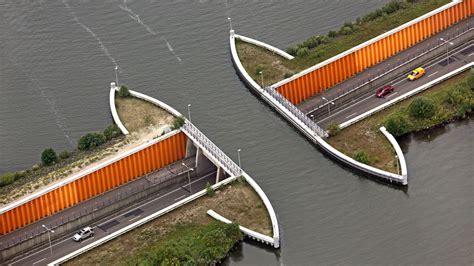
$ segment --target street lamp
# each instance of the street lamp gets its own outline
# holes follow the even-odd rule
[[[118,75],[117,72],[119,67],[117,66],[115,66],[115,70],[116,82],[116,87],[119,87],[118,79]]]
[[[52,251],[52,247],[51,242],[50,233],[54,233],[54,230],[50,229],[43,224],[42,227],[46,229],[48,232],[48,236],[50,248],[51,255],[53,255]]]
[[[187,105],[188,111],[188,117],[190,122],[192,122],[191,119],[191,114],[190,110],[191,104],[189,104]]]
[[[238,154],[238,160],[239,164],[240,172],[242,172],[241,163],[240,153],[241,149],[239,149],[237,150]]]
[[[334,105],[335,103],[332,101],[330,101],[324,97],[321,98],[327,102],[328,110],[328,115],[330,115],[330,104]]]
[[[444,42],[444,44],[450,44],[446,46],[447,50],[446,48],[447,52],[447,64],[449,65],[450,62],[449,57],[449,45],[454,45],[454,43],[450,42],[447,41],[442,38],[438,39]]]
[[[310,116],[312,121],[314,122],[314,115],[312,113]]]
[[[194,171],[194,169],[193,168],[189,168],[183,161],[182,165],[186,167],[188,171],[187,173],[188,175],[188,180],[190,193],[192,194],[192,190],[190,178],[190,171]]]
[[[230,29],[232,32],[233,28],[232,25],[232,21],[230,17],[227,18],[230,24]]]
[[[261,82],[262,90],[264,88],[264,84],[263,71],[259,71],[259,73],[261,76]]]

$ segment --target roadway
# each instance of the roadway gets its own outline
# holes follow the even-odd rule
[[[181,181],[165,187],[157,193],[134,205],[117,212],[110,216],[95,222],[91,225],[94,229],[96,235],[79,243],[72,240],[73,232],[52,241],[52,254],[47,242],[40,247],[13,259],[9,261],[9,265],[45,265],[94,241],[102,238],[138,220],[154,213],[192,194],[205,188],[207,183],[214,184],[216,175],[216,169],[214,168],[209,172],[200,176],[192,176],[190,185],[187,176],[187,170],[182,169],[181,161],[171,167],[165,168],[153,175],[144,176],[138,180],[131,182],[131,186],[142,187],[139,183],[146,182],[144,183],[152,182],[154,178],[158,178],[165,171],[171,171],[178,174],[174,178]],[[74,208],[84,208],[83,204],[90,206],[94,206],[94,200],[99,196],[70,208],[66,210],[48,218],[59,219],[55,216],[67,215],[64,212]],[[121,192],[120,189],[129,189],[129,185],[125,185],[101,195],[107,197],[106,194],[112,193],[109,197]],[[45,221],[41,220],[33,225],[40,226]],[[189,160],[184,162],[190,167]]]
[[[374,77],[384,72],[383,71],[399,64],[408,58],[412,58],[421,52],[425,51],[434,46],[440,44],[440,38],[449,39],[463,30],[474,27],[474,17],[470,17],[462,21],[403,51],[402,51],[391,57],[334,86],[325,92],[316,95],[298,105],[299,108],[306,114],[310,116],[315,108],[325,103],[322,96],[330,100],[335,98],[343,92],[367,81],[370,77]],[[429,67],[426,76],[408,85],[406,82],[400,81],[401,76],[391,81],[396,87],[395,91],[392,95],[400,95],[425,83],[440,76],[442,73],[446,73],[453,69],[455,65],[459,66],[461,62],[472,62],[474,56],[469,56],[473,52],[466,54],[457,54],[456,57],[451,57],[449,67],[446,60],[433,65],[429,64],[424,67]],[[334,121],[342,123],[354,116],[383,103],[383,99],[377,103],[375,99],[369,100],[369,95],[365,95],[365,97],[361,97],[350,102],[339,106],[331,105],[331,114],[328,118],[326,113],[323,119],[316,117],[315,121],[321,123],[320,126],[325,127],[329,122]],[[359,105],[357,101],[362,101],[368,108],[359,107],[355,109],[349,109],[341,115],[334,115],[339,110],[344,109],[352,105]],[[406,75],[413,69],[405,69]],[[465,34],[474,35],[472,31]],[[452,41],[457,47],[456,39]],[[377,88],[373,88],[373,96]]]

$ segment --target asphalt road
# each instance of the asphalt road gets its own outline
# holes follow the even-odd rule
[[[328,124],[334,121],[340,124],[351,119],[356,116],[366,112],[398,96],[402,95],[423,85],[452,71],[468,63],[473,62],[474,58],[474,45],[470,45],[450,56],[449,65],[445,57],[433,63],[423,66],[426,70],[426,75],[414,81],[408,81],[405,74],[394,80],[390,85],[394,86],[395,90],[383,98],[377,98],[373,92],[369,94],[332,111],[330,115],[316,121],[317,124],[324,128],[326,128]]]
[[[435,45],[440,44],[440,38],[448,39],[465,29],[472,28],[474,21],[474,17],[470,17],[419,43],[387,59],[376,65],[371,67],[356,75],[340,83],[323,93],[318,94],[298,105],[298,107],[310,117],[311,111],[325,102],[322,97],[333,99],[337,95],[366,81],[370,77],[374,77],[381,73],[384,69],[387,69],[402,62],[408,58],[412,58],[420,52],[426,50]],[[434,69],[430,69],[425,77],[412,83],[419,85],[428,82],[427,75],[432,79],[436,79],[437,72],[434,76],[429,76],[439,70],[445,70],[434,66]],[[474,57],[467,55],[459,55],[459,53],[457,58],[451,57],[458,63],[463,60],[472,61]],[[343,109],[353,104],[353,102],[347,103],[342,106],[337,106],[331,105],[331,114],[335,113],[336,109]],[[327,119],[323,120],[316,117],[316,122],[320,122],[322,127],[324,127],[328,124]],[[404,92],[403,86],[407,84],[403,84],[394,84],[399,88],[394,95],[401,94],[400,89],[401,87]],[[334,117],[336,122],[343,122],[351,118],[344,119],[340,117]],[[348,116],[354,113],[360,114],[361,110],[355,110],[347,115]],[[405,69],[406,75],[413,69]],[[472,31],[466,34],[474,35]],[[450,61],[450,66],[446,67],[445,69],[452,67],[451,63]],[[452,43],[458,44],[455,39]],[[394,81],[397,82],[398,78]]]
[[[194,193],[205,188],[207,183],[215,184],[216,172],[214,168],[213,171],[202,176],[194,177],[191,178],[191,190],[187,181],[187,172],[180,173],[179,179],[184,181],[177,183],[172,186],[168,186],[155,195],[137,204],[91,225],[94,229],[96,235],[79,243],[72,240],[73,233],[52,241],[52,254],[48,245],[24,254],[21,258],[16,258],[8,263],[11,265],[45,265],[88,244],[120,229],[138,220],[154,213],[192,194],[190,190]],[[146,179],[141,182],[149,182]]]

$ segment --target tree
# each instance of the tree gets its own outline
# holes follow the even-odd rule
[[[328,126],[329,135],[332,136],[338,135],[337,134],[340,130],[340,128],[337,122],[333,121],[328,125]]]
[[[106,140],[104,135],[100,133],[88,133],[80,138],[79,140],[78,147],[79,150],[89,150],[95,147],[102,145]]]
[[[408,120],[404,115],[400,114],[393,114],[385,120],[384,124],[388,132],[390,132],[394,137],[400,136],[408,132],[409,128],[409,124]]]
[[[130,93],[128,87],[125,85],[121,85],[121,86],[118,93],[119,97],[126,97],[130,96]]]
[[[58,161],[58,158],[55,151],[51,148],[47,148],[42,152],[41,159],[43,164],[48,166],[53,164]]]
[[[436,112],[436,107],[432,100],[429,99],[425,97],[420,97],[413,100],[408,107],[410,116],[419,119],[427,119],[433,117]]]
[[[103,133],[107,141],[108,141],[119,136],[121,133],[120,129],[119,128],[116,124],[111,124],[113,125],[110,125],[105,129]]]
[[[177,117],[174,119],[172,129],[175,130],[180,128],[184,125],[185,121],[183,117],[179,116],[181,117]]]

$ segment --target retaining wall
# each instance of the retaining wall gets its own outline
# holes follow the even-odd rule
[[[408,184],[407,176],[400,175],[392,173],[361,163],[338,151],[330,145],[314,131],[303,123],[279,102],[274,98],[250,77],[241,63],[237,53],[235,41],[234,31],[230,30],[230,46],[233,62],[241,79],[257,94],[266,102],[290,122],[311,141],[319,146],[322,150],[343,163],[351,167],[359,170],[363,172],[382,179],[386,181],[398,183],[404,185]]]
[[[383,34],[376,37],[353,48],[303,71],[287,79],[281,81],[273,85],[280,93],[294,104],[298,104],[316,94],[330,88],[342,81],[378,63],[444,29],[452,25],[473,14],[473,10],[474,0],[453,0],[452,2]]]
[[[72,176],[12,203],[0,209],[0,233],[5,234],[46,217],[78,203],[121,185],[138,177],[176,161],[183,159],[185,155],[187,138],[185,134],[180,131],[173,131],[157,139],[144,144],[79,173]]]

